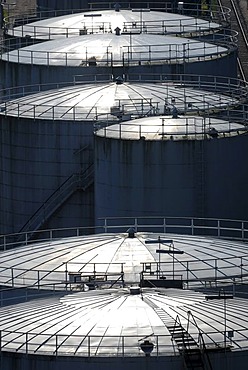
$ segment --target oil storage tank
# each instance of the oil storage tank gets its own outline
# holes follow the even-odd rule
[[[74,75],[82,74],[86,75],[99,74],[112,74],[116,77],[123,74],[132,73],[166,73],[169,77],[173,74],[182,74],[221,75],[227,77],[235,78],[237,74],[236,54],[237,44],[227,36],[223,35],[224,39],[219,39],[214,43],[167,35],[135,34],[129,34],[121,33],[118,26],[113,34],[94,34],[49,41],[5,52],[1,54],[0,69],[1,82],[7,87],[54,82],[71,82]]]
[[[247,144],[247,126],[241,123],[212,118],[194,116],[188,117],[178,115],[175,108],[172,117],[168,118],[159,117],[138,119],[132,122],[127,122],[99,129],[95,134],[95,212],[96,220],[101,217],[134,216],[156,215],[207,217],[247,219],[247,210],[248,204],[244,195],[248,177],[242,166],[248,153]]]
[[[246,87],[236,81],[232,86],[230,78],[217,83],[214,76],[206,82],[198,77],[193,81],[194,76],[188,76],[190,81],[180,83],[171,81],[154,83],[124,82],[120,79],[115,82],[97,82],[89,84],[70,84],[52,89],[52,84],[16,88],[6,92],[1,105],[1,156],[2,160],[0,196],[2,205],[0,209],[1,233],[35,230],[44,227],[64,227],[94,224],[93,169],[94,163],[93,130],[104,125],[146,116],[156,116],[160,114],[171,114],[175,106],[181,114],[201,114],[205,112],[228,110],[243,103]]]
[[[57,370],[86,368],[91,369],[100,368],[104,370],[117,368],[124,370],[127,366],[132,370],[141,369],[148,366],[152,370],[162,367],[179,370],[193,361],[203,368],[204,364],[211,364],[211,369],[217,370],[228,361],[229,369],[245,370],[247,361],[247,332],[246,299],[232,297],[228,295],[212,296],[197,292],[173,289],[134,289],[111,289],[100,291],[78,293],[33,301],[0,309],[1,349],[2,356],[1,360],[5,370],[12,370],[14,362],[17,370],[24,366],[26,370],[38,369]]]
[[[171,287],[147,287],[137,284],[137,277],[140,271],[149,275],[149,279],[154,279],[154,274],[167,273],[159,280],[165,283],[171,268],[174,273],[170,282],[176,282],[175,276],[183,275],[184,280],[193,281],[201,286],[205,280],[218,284],[219,279],[230,284],[234,275],[242,284],[247,278],[247,266],[240,266],[240,261],[247,261],[247,250],[245,242],[209,237],[172,234],[168,233],[138,232],[130,230],[122,233],[107,233],[50,240],[11,249],[0,253],[1,284],[11,285],[12,304],[0,306],[0,335],[1,363],[6,370],[18,369],[24,367],[28,370],[45,368],[53,370],[86,368],[92,370],[96,367],[106,370],[116,368],[125,369],[127,365],[134,370],[149,366],[153,370],[163,366],[175,370],[190,366],[193,361],[203,368],[211,365],[211,369],[216,370],[228,361],[229,368],[233,369],[238,365],[241,370],[246,370],[248,337],[247,330],[247,299],[235,296],[235,291],[213,290],[203,285],[201,290]],[[36,300],[26,292],[26,301],[13,304],[14,300],[23,299],[14,283],[25,285],[30,289],[30,280],[33,290],[45,291],[44,297]],[[110,277],[112,268],[117,264],[123,265],[130,280],[126,283],[113,276],[111,288],[104,287],[107,282],[103,277]],[[65,283],[69,272],[78,272],[77,279],[68,283],[75,288],[66,293],[56,289],[56,275],[61,277],[62,281],[57,280],[58,286]],[[104,285],[100,287],[81,291],[84,272]],[[171,252],[160,258],[159,250]],[[49,296],[47,291],[49,279],[52,289]],[[6,292],[1,290],[1,303]],[[242,228],[243,235],[247,229]]]

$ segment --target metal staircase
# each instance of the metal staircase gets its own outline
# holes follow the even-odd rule
[[[195,340],[181,324],[178,316],[173,326],[166,326],[171,334],[172,338],[176,343],[180,353],[183,356],[185,368],[191,370],[195,370],[206,369],[203,358],[201,349],[200,349],[199,345]]]
[[[171,334],[172,338],[175,342],[181,355],[183,356],[185,369],[190,370],[212,370],[212,366],[210,360],[203,338],[202,334],[191,312],[189,310],[188,315],[188,324],[186,330],[182,325],[178,314],[173,325],[166,326]],[[189,330],[190,317],[192,317],[192,322],[194,326],[198,332],[198,336],[197,341],[190,335]]]
[[[186,330],[181,324],[179,316],[177,314],[176,320],[165,311],[157,306],[156,304],[146,297],[144,300],[152,307],[167,328],[171,335],[172,339],[176,345],[180,354],[183,358],[184,362],[184,368],[188,370],[212,370],[212,367],[207,351],[203,338],[195,320],[191,312],[188,312],[188,324]],[[189,330],[189,326],[190,316],[192,319],[192,323],[199,333],[197,341],[190,335]]]
[[[93,183],[94,177],[94,165],[92,164],[82,173],[75,173],[68,177],[64,183],[55,190],[51,195],[42,205],[31,217],[22,228],[19,232],[30,232],[34,231],[39,230],[54,213],[57,209],[63,205],[66,201],[75,191],[80,190],[86,191],[87,188]]]

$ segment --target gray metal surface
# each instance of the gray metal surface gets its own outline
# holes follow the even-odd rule
[[[230,282],[235,277],[237,281],[245,281],[248,274],[248,260],[247,245],[243,242],[223,240],[207,237],[170,234],[143,233],[139,231],[134,238],[129,238],[127,233],[115,233],[101,234],[78,237],[64,238],[52,241],[46,241],[0,252],[0,284],[13,287],[30,286],[36,288],[65,289],[65,283],[71,283],[70,274],[81,273],[82,283],[87,284],[89,276],[108,276],[116,281],[123,271],[125,284],[139,284],[141,274],[146,264],[150,265],[150,271],[154,271],[154,276],[161,275],[169,278],[173,276],[195,286],[203,286],[211,281]],[[178,250],[185,252],[181,255],[164,254],[160,256],[157,250],[159,249]],[[173,248],[169,242],[159,242],[158,236],[163,240],[172,240]],[[122,280],[118,280],[116,285],[122,285]],[[77,289],[77,284],[73,285]]]
[[[192,114],[206,111],[211,112],[215,112],[233,108],[241,103],[243,98],[242,91],[245,93],[245,87],[227,85],[228,79],[225,84],[215,83],[213,77],[213,81],[205,84],[200,81],[184,83],[175,82],[153,83],[138,83],[138,82],[118,84],[114,82],[69,85],[65,87],[32,94],[27,94],[20,98],[8,98],[7,102],[1,104],[2,110],[0,114],[19,118],[51,120],[57,119],[62,120],[114,120],[121,118],[126,119],[163,114],[172,114],[173,109],[176,108],[178,112]],[[162,121],[158,119],[154,121],[137,121],[137,126],[147,126],[151,125],[159,126]],[[185,125],[181,119],[178,125]],[[223,88],[227,88],[227,92],[222,93]],[[129,126],[125,126],[123,130],[128,130]],[[199,125],[203,125],[199,117]],[[131,130],[135,130],[136,122],[133,127]],[[189,132],[193,130],[190,125]]]
[[[192,39],[172,36],[141,34],[127,35],[123,34],[119,36],[112,33],[99,35],[95,34],[75,37],[63,40],[54,40],[28,46],[2,54],[2,60],[11,62],[36,65],[63,66],[85,66],[94,59],[98,66],[115,65],[125,62],[130,63],[137,63],[140,61],[146,62],[163,63],[167,61],[175,63],[187,63],[199,60],[211,60],[229,54],[230,50],[228,46],[221,46]]]
[[[224,136],[238,135],[243,132],[247,132],[247,128],[242,123],[238,123],[212,118],[193,116],[179,116],[174,112],[170,113],[176,115],[175,119],[173,116],[169,118],[165,116],[144,118],[133,121],[116,124],[96,131],[96,135],[114,139],[130,140],[140,140],[141,138],[147,140],[170,140],[173,138],[174,140],[203,139],[209,138],[216,135],[226,137]]]
[[[75,14],[61,16],[38,21],[9,29],[8,34],[17,37],[21,37],[28,36],[34,38],[46,40],[46,39],[65,38],[80,35],[80,31],[82,34],[99,33],[112,33],[118,26],[122,32],[132,32],[134,33],[141,32],[157,34],[180,34],[185,33],[190,34],[201,33],[205,34],[215,32],[222,28],[220,24],[206,20],[183,15],[156,11],[149,11],[149,9],[135,9],[115,11],[116,10],[105,10],[91,11]]]
[[[200,332],[206,345],[214,350],[230,344],[233,352],[247,349],[248,343],[248,334],[247,303],[245,299],[220,300],[206,301],[204,294],[184,290],[166,289],[143,289],[142,294],[130,295],[128,289],[112,290],[78,293],[58,298],[54,298],[30,302],[0,309],[1,351],[14,351],[20,353],[49,354],[77,356],[145,356],[139,345],[147,338],[154,344],[154,352],[151,356],[158,356],[179,355],[179,349],[169,330],[177,323],[181,323],[182,326],[198,344]],[[226,336],[229,330],[234,332],[234,337],[230,339]]]

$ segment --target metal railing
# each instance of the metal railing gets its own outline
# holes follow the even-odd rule
[[[0,331],[0,351],[9,351],[13,350],[17,353],[36,354],[40,352],[44,355],[50,355],[57,356],[61,355],[91,357],[101,356],[102,357],[111,355],[120,357],[133,356],[144,356],[143,350],[142,352],[140,345],[144,338],[144,336],[123,335],[115,336],[78,335],[48,334],[32,331],[29,332],[13,331],[5,329]],[[171,334],[165,335],[157,335],[148,333],[150,340],[154,344],[154,349],[151,355],[156,357],[165,355],[178,356],[179,354],[177,347],[171,339]],[[215,330],[204,331],[205,343],[216,350],[223,349],[224,341],[214,341],[211,336],[215,337],[216,333],[223,334]],[[247,350],[247,341],[245,329],[238,331],[245,333],[243,338],[231,342],[240,349]],[[195,333],[197,336],[197,328]]]
[[[62,262],[54,268],[50,270],[34,268],[24,269],[26,268],[12,267],[1,265],[1,271],[0,284],[13,289],[16,288],[25,288],[45,291],[78,291],[85,290],[87,284],[98,288],[107,287],[109,288],[115,285],[124,287],[124,263],[120,262],[112,263],[87,263],[83,265],[79,263]],[[12,296],[15,297],[14,293]]]
[[[95,126],[96,130],[95,131],[97,136],[110,137],[121,139],[134,140],[146,139],[147,140],[163,140],[180,139],[178,140],[187,139],[199,139],[204,140],[213,137],[225,137],[237,135],[248,132],[248,126],[244,126],[244,123],[241,119],[240,124],[231,120],[223,122],[222,120],[218,120],[205,117],[198,117],[182,116],[182,120],[180,125],[180,118],[177,118],[177,122],[174,124],[170,122],[168,123],[166,117],[158,118],[158,123],[152,123],[152,126],[148,123],[147,127],[143,121],[139,124],[136,122],[119,122],[117,126],[109,126],[102,124],[103,128],[99,125]],[[214,132],[211,130],[214,125]]]
[[[210,60],[222,57],[228,55],[232,52],[237,49],[237,44],[235,36],[223,35],[218,35],[209,41],[203,40],[200,41],[192,39],[189,43],[186,38],[185,43],[174,44],[170,43],[162,44],[138,45],[133,45],[133,40],[130,41],[130,45],[124,45],[118,49],[103,45],[97,52],[95,46],[83,46],[79,51],[57,52],[46,50],[36,50],[21,48],[19,43],[17,50],[12,44],[8,46],[6,42],[2,43],[1,52],[1,59],[7,62],[36,64],[41,65],[81,66],[82,67],[99,66],[112,67],[120,64],[124,66],[131,65],[142,65],[164,63],[170,64],[179,63],[188,63],[196,60],[201,61]],[[131,35],[127,37],[134,38]],[[101,56],[98,57],[99,52]]]
[[[148,97],[132,99],[132,103],[124,99],[116,99],[113,106],[106,109],[106,111],[99,110],[97,106],[91,107],[74,105],[69,107],[65,112],[66,102],[61,105],[54,105],[38,104],[30,100],[26,102],[18,99],[25,96],[54,89],[71,88],[88,83],[96,85],[99,84],[113,83],[113,77],[94,75],[90,82],[87,77],[79,75],[75,75],[72,83],[33,85],[22,86],[6,89],[0,91],[1,100],[0,109],[2,115],[10,115],[20,117],[24,116],[28,110],[28,117],[35,119],[42,119],[44,111],[45,117],[52,120],[61,119],[93,121],[105,121],[106,124],[116,122],[120,120],[149,116],[164,115],[172,115],[172,107],[176,106],[179,113],[195,114],[222,112],[224,117],[233,121],[235,119],[243,124],[248,120],[247,97],[248,99],[248,87],[247,82],[238,79],[232,78],[209,76],[183,75],[173,75],[168,77],[164,74],[151,75],[147,74],[130,74],[125,76],[126,83],[160,83],[157,88],[164,87],[163,97],[159,91],[156,98],[151,98],[148,91]],[[173,93],[176,88],[176,95]]]
[[[123,22],[121,31],[123,34],[128,33],[137,33],[137,32],[149,34],[162,34],[166,35],[168,34],[181,36],[186,33],[189,37],[214,33],[221,30],[223,32],[222,25],[213,25],[212,20],[207,21],[205,20],[185,16],[185,18],[160,20],[147,21]],[[113,33],[112,24],[108,21],[97,22],[81,21],[80,28],[77,26],[73,27],[53,26],[26,24],[6,30],[9,35],[16,37],[29,37],[42,40],[49,40],[59,38],[66,38],[89,34],[100,34]]]
[[[184,74],[171,74],[171,75],[160,73],[129,73],[124,76],[124,82],[135,83],[163,83],[166,97],[167,99],[168,97],[169,88],[174,86],[178,89],[185,89],[185,96],[186,94],[186,89],[197,89],[202,90],[200,94],[209,96],[209,92],[212,92],[216,94],[224,94],[233,98],[238,99],[242,102],[247,101],[248,95],[248,82],[244,80],[232,77],[204,75]],[[91,76],[78,74],[73,77],[73,82],[64,82],[16,86],[0,90],[1,102],[4,102],[37,93],[47,91],[54,89],[61,89],[67,87],[72,87],[76,85],[98,84],[114,82],[112,74],[92,74]],[[122,101],[117,99],[117,102]]]
[[[181,15],[200,18],[204,18],[204,20],[211,22],[215,22],[225,27],[229,25],[230,21],[230,9],[226,7],[221,7],[217,5],[211,6],[203,11],[202,10],[200,5],[193,4],[187,4],[187,6],[179,8],[168,2],[156,2],[155,7],[153,2],[137,2],[135,3],[137,10],[141,9],[146,10],[146,9],[171,13],[176,13]],[[96,2],[89,3],[89,8],[81,9],[52,10],[47,10],[37,11],[37,9],[33,9],[29,11],[29,14],[21,15],[23,14],[13,14],[14,12],[10,4],[4,4],[5,14],[5,26],[7,30],[17,26],[21,26],[31,22],[38,21],[54,17],[62,16],[79,13],[88,12],[94,10],[105,10],[114,8],[113,3],[104,2],[100,3]],[[120,11],[125,9],[130,10],[132,9],[134,5],[128,2],[124,2],[120,1]],[[193,22],[195,18],[191,18]]]
[[[37,241],[47,240],[51,241],[59,238],[77,236],[97,233],[120,233],[127,232],[128,228],[133,228],[137,232],[144,232],[148,231],[156,233],[175,233],[189,235],[202,235],[211,236],[219,238],[226,238],[235,240],[248,241],[248,221],[242,220],[207,218],[178,217],[169,217],[157,216],[153,217],[113,217],[99,218],[95,227],[79,227],[71,228],[49,229],[34,231],[19,233],[0,235],[0,249],[5,250],[23,245],[27,245],[32,242]],[[33,238],[28,237],[32,232]]]

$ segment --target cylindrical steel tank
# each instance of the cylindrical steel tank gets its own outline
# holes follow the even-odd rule
[[[121,233],[108,233],[60,238],[50,233],[49,239],[19,247],[6,244],[7,235],[4,239],[7,250],[0,252],[0,284],[5,287],[1,292],[0,325],[0,336],[1,364],[5,370],[19,369],[56,370],[87,368],[93,370],[99,367],[104,370],[119,368],[125,370],[127,365],[131,370],[142,369],[148,366],[152,370],[162,367],[179,370],[185,365],[198,364],[201,369],[206,363],[214,370],[224,366],[228,360],[229,369],[246,369],[248,353],[247,314],[247,299],[238,297],[240,292],[236,291],[239,282],[243,288],[248,276],[248,270],[244,263],[247,258],[247,243],[232,239],[237,231],[247,237],[247,224],[240,229],[224,226],[224,232],[230,231],[229,240],[220,238],[221,227],[218,221],[218,237],[168,233],[150,232],[155,225],[151,217],[152,226],[146,219],[146,232],[136,232],[137,225]],[[198,290],[188,289],[184,284],[193,283]],[[145,281],[153,286],[145,286]],[[188,227],[193,231],[191,222]],[[175,287],[180,282],[181,288]]]
[[[218,39],[215,43],[165,35],[137,34],[118,34],[116,27],[115,33],[98,35],[94,34],[49,41],[2,53],[0,64],[0,74],[2,83],[7,87],[26,85],[31,83],[71,82],[74,75],[107,74],[112,74],[116,77],[125,73],[147,73],[152,74],[165,73],[169,76],[176,74],[196,74],[222,76],[235,78],[237,74],[237,66],[236,55],[237,45],[224,37],[222,41]]]
[[[244,196],[248,179],[248,175],[244,168],[244,159],[248,155],[247,140],[247,127],[242,124],[219,119],[195,117],[179,117],[176,108],[171,118],[156,117],[152,118],[146,118],[111,126],[98,130],[95,135],[95,210],[96,222],[99,217],[136,216],[156,215],[207,217],[247,219],[248,202]]]
[[[92,225],[94,205],[92,189],[93,175],[93,132],[96,127],[133,118],[163,114],[172,114],[175,107],[181,113],[189,114],[196,113],[227,111],[232,107],[242,104],[246,87],[236,83],[232,85],[230,79],[218,83],[213,76],[207,83],[198,78],[194,81],[179,82],[142,83],[134,82],[130,83],[121,81],[89,84],[77,84],[50,90],[40,91],[52,86],[29,86],[6,93],[5,102],[1,104],[1,147],[2,169],[0,192],[1,196],[0,219],[1,234],[15,232],[22,230],[34,230],[41,227],[61,227],[85,225]],[[41,92],[34,93],[34,88]]]
[[[203,368],[203,363],[211,364],[211,369],[217,370],[228,362],[229,369],[246,370],[248,353],[247,322],[247,302],[245,298],[236,298],[222,292],[218,295],[207,296],[203,293],[176,289],[141,289],[133,287],[129,289],[117,289],[83,292],[30,301],[25,303],[0,309],[1,359],[4,370],[12,370],[14,362],[16,370],[23,367],[27,370],[58,370],[87,368],[91,370],[98,368],[105,370],[121,369],[140,370],[146,368],[155,370],[159,367],[174,370],[181,370],[185,363],[189,366],[193,360]]]

